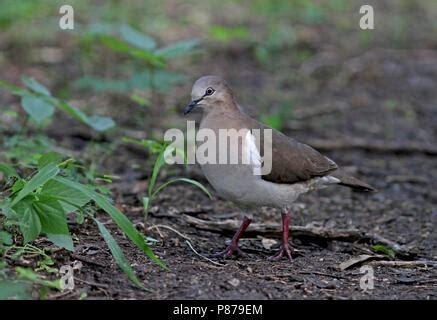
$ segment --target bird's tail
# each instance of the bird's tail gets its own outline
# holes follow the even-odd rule
[[[375,192],[378,190],[366,183],[354,177],[346,175],[337,171],[330,175],[340,180],[339,185],[346,186],[351,188],[355,191],[370,192]]]

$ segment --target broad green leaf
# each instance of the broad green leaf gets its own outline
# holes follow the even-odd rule
[[[15,193],[19,191],[25,186],[26,182],[26,180],[19,178],[18,178],[16,182],[15,182],[11,188],[12,193]]]
[[[39,172],[28,181],[13,200],[10,207],[12,207],[25,197],[35,190],[43,185],[48,181],[55,177],[59,172],[59,168],[55,164],[51,163],[39,170]]]
[[[22,107],[31,118],[34,121],[39,124],[48,118],[54,115],[54,107],[42,98],[35,96],[24,96],[21,101]]]
[[[32,208],[33,212],[39,216],[41,223],[41,232],[48,234],[61,234],[68,235],[69,233],[66,216],[62,207],[60,203],[56,200],[51,198],[44,195],[39,195],[37,200],[32,203]]]
[[[19,281],[13,280],[8,280],[4,281],[0,281],[0,300],[32,300],[31,289],[32,289],[30,284]]]
[[[18,215],[17,214],[13,209],[9,207],[9,199],[4,199],[6,200],[0,201],[0,213],[2,213],[7,219],[5,223],[5,225],[8,221],[10,222],[15,221],[18,219]]]
[[[63,155],[59,153],[55,152],[48,152],[50,153],[42,154],[38,160],[38,168],[42,168],[51,163],[59,164],[63,158]]]
[[[47,234],[48,239],[54,244],[59,247],[62,248],[64,248],[68,250],[73,252],[74,250],[74,246],[73,241],[70,235],[62,234]]]
[[[156,196],[160,191],[164,189],[171,184],[178,182],[183,182],[191,184],[197,187],[202,190],[205,194],[207,194],[209,198],[212,198],[212,196],[208,190],[200,183],[194,180],[186,178],[176,178],[178,179],[174,179],[167,182],[158,187],[154,192],[152,196],[152,198]]]
[[[153,38],[142,33],[125,24],[123,24],[120,28],[120,34],[123,40],[124,40],[130,44],[135,46],[141,49],[149,50],[153,50],[156,46],[156,42]]]
[[[162,267],[166,268],[165,264],[157,257],[149,247],[145,241],[144,236],[140,234],[136,228],[124,214],[110,203],[105,197],[96,192],[91,188],[87,186],[69,180],[62,177],[56,177],[55,180],[66,185],[76,189],[92,198],[97,205],[106,212],[108,213],[113,220],[132,242],[140,249],[153,261]]]
[[[20,216],[20,229],[22,233],[24,238],[24,242],[27,243],[36,239],[40,235],[41,231],[41,223],[38,215],[29,207],[25,209],[24,208],[24,212],[20,214],[20,213],[17,209],[17,212]]]
[[[125,273],[132,282],[139,287],[144,289],[144,285],[140,282],[125,256],[116,241],[110,233],[108,229],[101,223],[98,220],[94,219],[98,227],[100,232],[108,246],[116,262]]]
[[[166,58],[170,58],[186,54],[190,52],[198,45],[199,41],[198,39],[189,39],[191,40],[182,41],[178,42],[157,50],[155,52],[156,55]]]
[[[91,200],[91,198],[78,190],[70,187],[66,185],[54,180],[50,180],[43,186],[41,190],[41,194],[58,200],[62,207],[65,213],[75,212],[86,204]]]
[[[22,76],[21,79],[24,84],[29,88],[35,92],[43,95],[50,96],[50,91],[43,85],[33,78],[30,78],[26,76]]]
[[[1,163],[0,164],[0,172],[2,172],[8,177],[15,177],[19,178],[19,176],[15,169],[11,166],[7,164]]]

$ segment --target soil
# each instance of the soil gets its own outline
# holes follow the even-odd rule
[[[208,260],[212,253],[222,250],[233,235],[229,232],[213,232],[199,229],[187,222],[186,215],[209,221],[241,218],[241,213],[231,204],[220,198],[210,200],[200,191],[188,185],[171,186],[158,196],[145,223],[139,196],[147,187],[147,177],[142,170],[130,169],[130,163],[146,163],[140,150],[121,146],[106,162],[121,178],[121,182],[112,186],[118,205],[140,229],[159,241],[153,248],[156,253],[170,268],[167,272],[151,262],[125,239],[112,224],[108,225],[118,237],[123,249],[138,275],[150,292],[137,290],[117,267],[93,225],[73,226],[73,231],[77,238],[75,258],[66,252],[58,252],[59,264],[70,263],[79,256],[95,262],[83,262],[75,290],[58,298],[78,298],[81,292],[86,292],[89,298],[104,299],[345,299],[435,299],[437,292],[435,265],[406,267],[374,266],[374,289],[365,291],[360,288],[361,273],[359,264],[345,270],[339,270],[339,264],[361,254],[373,254],[370,245],[358,241],[350,242],[310,239],[293,239],[296,255],[291,263],[285,260],[272,262],[267,259],[278,248],[280,236],[280,213],[271,209],[264,209],[254,214],[254,223],[278,223],[277,235],[261,235],[248,231],[247,237],[240,242],[248,255],[223,261],[212,258]],[[418,142],[432,147],[436,138],[437,109],[432,105],[434,95],[427,81],[437,84],[437,54],[427,54],[427,60],[418,62],[416,56],[420,51],[394,57],[388,61],[374,57],[375,70],[381,70],[396,63],[391,60],[401,59],[397,71],[373,74],[371,82],[360,73],[347,82],[347,90],[335,89],[339,96],[331,89],[321,89],[319,95],[301,99],[297,110],[305,110],[341,101],[348,107],[288,123],[284,131],[299,140],[349,141],[354,137],[363,137],[370,147],[343,147],[338,150],[322,150],[344,168],[377,188],[379,192],[370,194],[351,192],[348,188],[332,187],[300,197],[293,214],[292,225],[302,226],[310,224],[335,230],[355,229],[376,234],[409,248],[414,254],[409,260],[435,260],[437,255],[435,226],[437,215],[437,196],[436,189],[437,171],[435,155],[412,151],[408,147]],[[161,178],[176,175],[190,176],[207,184],[196,166],[186,171],[180,168],[169,168]],[[242,86],[242,92],[255,92],[269,82],[268,76],[260,76],[260,81]],[[405,152],[371,148],[377,142],[388,144],[395,142],[405,147]],[[429,79],[408,84],[405,79],[412,72],[417,79]],[[229,76],[238,88],[244,81],[233,74]],[[417,84],[422,91],[420,102],[416,101]],[[386,106],[389,98],[396,100],[396,107]],[[277,240],[271,248],[263,244]],[[309,79],[306,84],[312,84],[315,80]],[[292,87],[295,92],[301,88]],[[256,115],[254,109],[248,110]]]
[[[311,51],[311,57],[303,62],[295,56],[284,54],[276,58],[275,67],[262,65],[253,58],[252,48],[238,45],[226,48],[211,46],[208,52],[178,66],[189,76],[187,82],[159,96],[159,108],[140,109],[121,96],[100,94],[98,98],[85,93],[82,98],[96,103],[100,112],[113,116],[118,124],[117,132],[97,137],[90,134],[89,130],[61,114],[47,130],[48,135],[81,158],[88,156],[90,141],[119,141],[125,135],[149,137],[175,125],[184,127],[186,119],[181,114],[195,78],[205,74],[221,74],[230,82],[240,103],[250,115],[260,119],[264,113],[280,114],[283,121],[283,132],[304,143],[309,143],[332,159],[341,167],[377,188],[378,193],[355,193],[344,187],[332,187],[302,196],[293,211],[292,226],[311,226],[337,230],[355,229],[378,235],[408,248],[412,256],[391,258],[385,255],[385,260],[437,260],[436,240],[437,204],[437,160],[436,156],[437,126],[436,88],[437,84],[437,50],[384,47],[384,38],[371,49],[344,49],[331,43],[309,27],[306,34],[316,36],[287,51],[305,49]],[[153,251],[170,267],[167,271],[152,262],[127,240],[103,212],[97,216],[112,231],[147,291],[136,288],[117,266],[94,224],[88,220],[82,225],[71,223],[71,231],[75,240],[75,252],[56,251],[56,268],[80,259],[84,267],[75,274],[75,289],[70,292],[50,292],[49,299],[77,299],[85,292],[88,299],[437,299],[437,273],[435,265],[406,267],[374,265],[374,289],[365,291],[360,288],[360,263],[342,271],[339,264],[362,254],[374,255],[372,243],[298,237],[291,240],[296,253],[292,262],[285,260],[272,262],[267,259],[278,248],[281,235],[279,211],[266,208],[254,213],[254,223],[277,223],[277,233],[261,234],[249,230],[241,245],[247,256],[221,260],[211,257],[212,253],[223,250],[232,236],[230,231],[213,231],[203,230],[187,222],[187,215],[207,221],[239,220],[242,214],[230,203],[217,197],[212,200],[191,185],[174,185],[166,189],[155,199],[146,221],[140,199],[146,191],[152,159],[144,150],[120,143],[101,160],[102,172],[118,175],[120,179],[111,188],[117,205],[136,225],[139,230],[158,241],[152,245]],[[79,47],[68,47],[62,64],[25,66],[18,59],[0,68],[7,80],[18,83],[19,74],[26,73],[44,79],[42,70],[49,69],[53,87],[60,89],[68,77],[77,78],[79,70],[64,67],[75,65]],[[197,179],[211,189],[196,166],[187,169],[168,166],[160,177],[161,182],[173,176],[183,176]],[[8,96],[1,101],[10,105],[19,103],[17,99]],[[6,59],[14,55],[5,51]],[[112,61],[105,57],[102,64]],[[198,114],[189,118],[198,120]]]

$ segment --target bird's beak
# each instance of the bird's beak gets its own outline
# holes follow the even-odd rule
[[[192,111],[198,104],[203,98],[202,96],[202,98],[191,101],[189,105],[184,109],[184,112],[183,110],[184,115],[186,115]]]

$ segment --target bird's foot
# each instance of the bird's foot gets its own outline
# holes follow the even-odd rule
[[[241,256],[245,256],[247,254],[241,250],[238,245],[238,243],[231,242],[231,243],[225,250],[218,253],[213,254],[213,257],[217,257],[224,258],[224,259],[228,258],[233,254],[235,253]]]
[[[285,256],[291,263],[292,259],[293,249],[288,243],[282,243],[280,247],[278,252],[273,256],[269,257],[269,260],[275,261],[279,260],[283,257]]]

